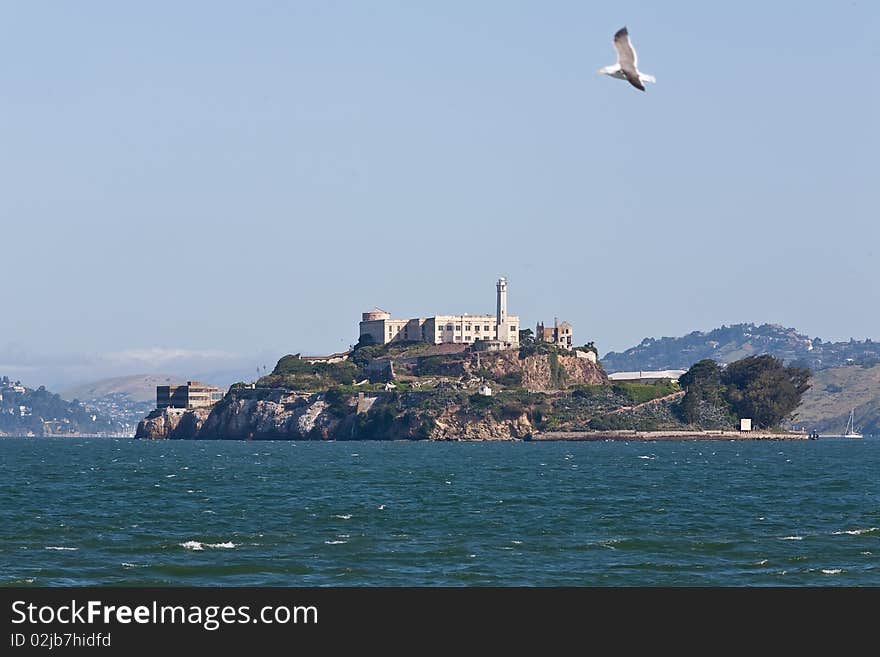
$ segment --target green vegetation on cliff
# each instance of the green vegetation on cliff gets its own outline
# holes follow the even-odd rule
[[[356,364],[350,361],[331,363],[311,363],[303,359],[297,354],[284,356],[279,360],[271,374],[261,378],[258,382],[258,386],[275,388],[282,387],[301,390],[318,390],[339,384],[352,384],[357,376],[362,374]]]
[[[551,408],[544,393],[530,393],[526,391],[502,392],[492,396],[486,396],[464,390],[442,388],[429,391],[393,392],[379,395],[369,411],[356,417],[350,436],[361,439],[387,439],[391,437],[413,439],[445,438],[449,439],[468,438],[457,434],[469,431],[471,437],[522,438],[534,428],[545,428]],[[522,435],[503,435],[512,426],[521,427],[526,431]]]
[[[612,385],[597,385],[577,386],[568,394],[553,399],[553,405],[547,421],[550,429],[578,431],[616,429],[656,430],[681,428],[681,422],[671,409],[675,400],[667,398],[680,392],[677,385],[668,381],[660,381],[654,384],[616,383]]]
[[[271,374],[259,380],[256,387],[234,386],[208,417],[177,424],[175,418],[157,418],[139,434],[151,436],[173,431],[173,437],[213,437],[317,439],[507,440],[528,438],[533,432],[613,429],[672,430],[702,426],[709,428],[734,428],[735,417],[745,409],[758,427],[773,426],[796,407],[806,384],[807,371],[783,365],[772,357],[749,358],[721,370],[713,361],[699,363],[681,379],[688,391],[668,379],[649,384],[609,381],[599,366],[564,349],[527,341],[523,351],[479,352],[460,345],[395,344],[358,346],[345,362],[311,363],[294,354],[281,358]]]

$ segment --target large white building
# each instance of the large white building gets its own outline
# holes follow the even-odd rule
[[[436,344],[449,343],[472,344],[479,341],[488,341],[496,343],[498,347],[513,347],[519,344],[519,317],[507,313],[507,281],[502,277],[497,281],[496,313],[492,315],[471,315],[467,314],[447,315],[437,315],[425,318],[399,319],[392,319],[391,314],[384,310],[375,308],[362,314],[359,336],[370,336],[375,344],[382,344],[398,341],[411,341],[428,342]]]
[[[661,371],[649,371],[615,372],[608,375],[609,380],[620,382],[633,382],[650,384],[662,380],[666,380],[677,381],[688,370],[665,370]]]

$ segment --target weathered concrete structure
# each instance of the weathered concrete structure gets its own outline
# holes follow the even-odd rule
[[[222,398],[223,394],[218,387],[201,383],[197,381],[189,381],[184,385],[173,386],[165,385],[156,387],[156,409],[172,408],[185,409],[206,408],[211,406]]]
[[[660,371],[648,371],[616,372],[608,375],[609,380],[617,382],[630,382],[646,384],[651,384],[663,380],[678,381],[679,377],[684,374],[687,370],[664,370]]]

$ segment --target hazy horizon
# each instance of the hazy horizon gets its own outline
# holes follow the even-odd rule
[[[277,3],[11,4],[0,8],[7,34],[0,47],[0,100],[2,256],[6,296],[0,318],[0,373],[48,388],[121,374],[254,371],[287,353],[332,353],[355,343],[360,312],[377,305],[400,317],[494,312],[494,282],[500,274],[509,279],[509,309],[528,327],[557,318],[573,323],[576,343],[595,341],[601,353],[626,350],[646,337],[676,336],[744,322],[783,324],[822,340],[880,339],[878,237],[875,205],[878,93],[869,76],[876,67],[880,8],[870,3],[748,2],[722,7],[693,2],[589,6],[571,1],[548,3]],[[658,78],[645,94],[595,71],[615,60],[610,37],[627,24],[643,70]]]
[[[44,385],[53,392],[62,392],[66,389],[106,379],[131,377],[142,375],[170,375],[181,381],[191,379],[227,386],[236,381],[250,381],[266,372],[270,372],[279,358],[290,353],[300,353],[304,355],[319,355],[317,351],[305,349],[290,349],[283,352],[241,353],[153,348],[119,353],[91,354],[40,354],[8,351],[0,356],[0,375],[20,380],[29,387]],[[624,348],[614,350],[600,348],[601,358],[612,351],[621,352],[638,345],[644,338],[681,337],[693,331],[709,332],[723,325],[697,328],[673,336],[648,335]],[[797,327],[785,327],[795,329],[811,338],[819,337],[825,341],[846,341],[850,339],[830,340],[822,336],[806,333]],[[732,322],[725,325],[750,324],[761,325],[769,322]]]

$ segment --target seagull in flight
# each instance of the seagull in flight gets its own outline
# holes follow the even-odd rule
[[[617,53],[617,62],[613,65],[604,67],[597,72],[603,74],[620,79],[624,79],[641,91],[645,91],[644,82],[656,83],[654,76],[642,73],[637,69],[637,54],[630,41],[627,28],[625,26],[615,33],[613,43]]]

